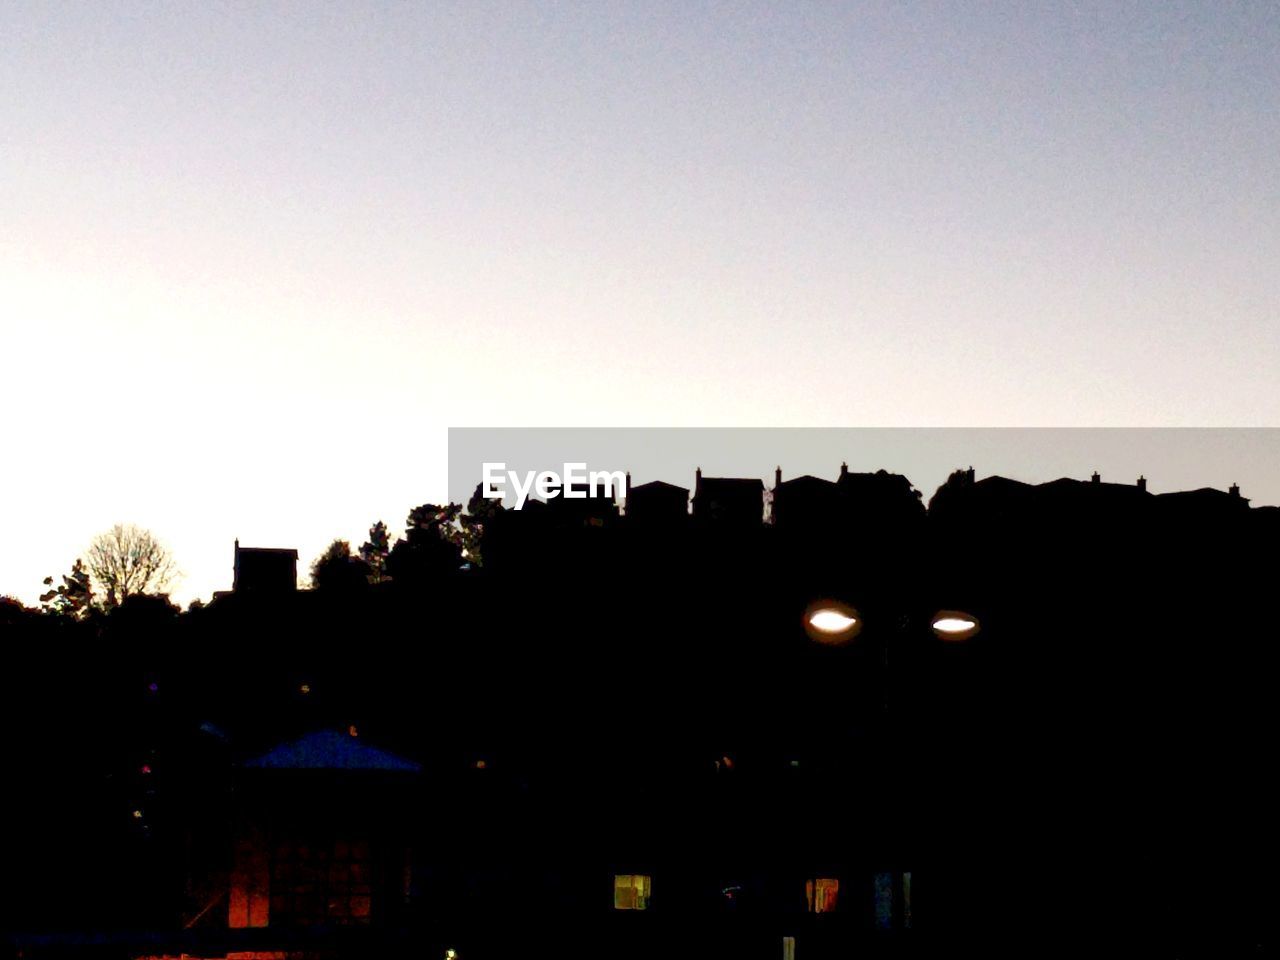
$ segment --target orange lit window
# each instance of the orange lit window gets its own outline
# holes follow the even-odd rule
[[[646,910],[651,889],[651,878],[646,875],[615,875],[614,882],[614,908],[620,910]]]
[[[271,915],[273,923],[301,925],[338,924],[368,924],[371,919],[371,870],[369,845],[364,842],[341,839],[317,844],[284,841],[277,845],[272,866],[271,889]]]
[[[819,878],[806,881],[805,890],[808,911],[814,913],[826,913],[834,911],[836,908],[839,885],[838,879],[832,878]]]
[[[234,848],[234,858],[230,882],[228,926],[232,928],[264,927],[268,924],[269,863],[260,837],[245,837],[237,841]]]

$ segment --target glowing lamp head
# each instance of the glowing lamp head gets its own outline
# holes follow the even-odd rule
[[[836,610],[823,609],[816,612],[810,617],[809,622],[815,629],[825,634],[833,634],[842,633],[848,630],[857,623],[856,619]]]
[[[841,645],[853,639],[861,631],[862,621],[856,610],[847,604],[837,601],[819,601],[809,606],[805,611],[804,624],[807,633],[812,640],[827,645]]]
[[[979,623],[976,617],[963,612],[950,610],[938,611],[932,619],[932,628],[937,636],[945,640],[964,640],[973,636],[979,631]]]

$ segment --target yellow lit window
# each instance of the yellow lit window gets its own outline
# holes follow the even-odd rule
[[[651,878],[646,875],[615,875],[614,892],[614,908],[620,910],[646,910],[651,888]]]
[[[834,911],[836,908],[839,885],[838,879],[832,878],[819,878],[806,881],[805,889],[808,911],[814,913],[825,913]]]

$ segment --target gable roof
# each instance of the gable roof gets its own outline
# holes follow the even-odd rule
[[[660,490],[665,490],[678,491],[688,494],[689,489],[684,487],[673,484],[660,480],[655,480],[642,484],[634,485],[631,489],[632,494],[637,491]]]
[[[1163,500],[1189,499],[1211,500],[1227,500],[1248,502],[1248,499],[1232,493],[1209,487],[1203,487],[1192,490],[1168,492],[1156,495]]]
[[[1136,484],[1129,484],[1079,479],[1064,477],[1036,485],[1035,489],[1040,496],[1088,497],[1093,498],[1105,497],[1143,501],[1150,499],[1152,495],[1143,487]]]
[[[709,488],[715,490],[731,490],[753,492],[764,490],[764,482],[757,478],[735,478],[709,477],[703,476],[700,480],[700,489],[704,492]]]
[[[834,490],[837,486],[837,482],[809,475],[802,475],[790,479],[781,481],[774,489],[793,486],[797,489],[809,487],[826,490]]]
[[[298,550],[293,548],[242,547],[238,545],[235,548],[237,555],[289,557],[296,560],[298,557]]]
[[[411,772],[421,772],[421,765],[388,752],[367,745],[348,733],[332,730],[325,730],[307,734],[295,740],[279,744],[261,755],[245,762],[244,767],[251,768],[286,770],[357,770]]]

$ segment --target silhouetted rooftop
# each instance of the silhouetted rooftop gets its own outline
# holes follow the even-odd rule
[[[757,478],[743,478],[709,477],[702,476],[699,481],[701,490],[705,492],[709,490],[754,491],[763,489],[764,485],[763,481]]]
[[[640,484],[635,485],[631,488],[632,492],[650,490],[658,490],[663,489],[675,491],[681,491],[687,494],[690,489],[660,480],[655,480]]]
[[[803,475],[787,480],[783,480],[779,482],[775,488],[780,487],[793,487],[797,489],[808,488],[822,489],[835,488],[837,483],[832,481],[810,475]]]
[[[1232,504],[1245,505],[1249,504],[1249,499],[1227,491],[1205,487],[1192,490],[1168,492],[1157,495],[1157,499],[1163,502],[1176,502],[1176,501]]]
[[[1150,493],[1142,487],[1136,484],[1081,480],[1074,478],[1064,477],[1037,485],[1036,490],[1051,494],[1060,492],[1075,495],[1079,494],[1126,497],[1136,500],[1151,497]]]

